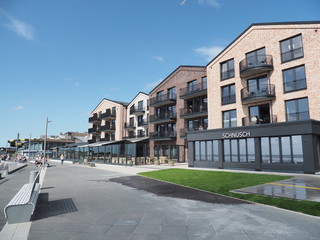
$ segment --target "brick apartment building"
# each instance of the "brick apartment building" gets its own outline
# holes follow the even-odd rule
[[[141,92],[139,92],[128,105],[127,108],[126,121],[124,124],[125,133],[124,137],[125,139],[140,138],[148,138],[149,134],[149,95],[145,93]]]
[[[313,173],[320,170],[320,143],[320,93],[320,22],[289,22],[285,23],[274,23],[252,24],[207,65],[208,89],[208,126],[209,130],[188,134],[189,158],[189,166],[226,167],[249,168],[259,170],[267,169],[292,170],[303,171],[307,173]]]
[[[185,162],[187,157],[186,131],[194,131],[207,128],[207,93],[206,68],[202,66],[180,66],[174,71],[149,93],[150,101],[150,122],[149,126],[150,132],[150,157],[161,157],[173,159],[179,162]]]
[[[93,110],[89,119],[90,127],[88,130],[89,136],[89,143],[92,143],[104,141],[109,141],[122,140],[124,135],[124,129],[123,124],[126,118],[126,108],[128,103],[110,100],[108,99],[103,99],[94,110]]]

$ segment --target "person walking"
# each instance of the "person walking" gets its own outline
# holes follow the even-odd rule
[[[62,166],[64,161],[64,156],[63,153],[60,157],[61,163]]]

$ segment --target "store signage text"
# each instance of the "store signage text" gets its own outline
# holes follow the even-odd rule
[[[239,138],[250,137],[251,133],[250,131],[243,131],[239,132],[225,133],[222,133],[222,137],[223,139],[230,138]]]

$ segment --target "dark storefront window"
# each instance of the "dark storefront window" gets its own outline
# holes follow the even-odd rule
[[[195,145],[195,161],[203,161],[218,162],[219,160],[219,159],[218,140],[215,140],[211,141],[196,141],[194,147]]]
[[[225,140],[223,141],[224,151],[224,161],[226,162],[230,162],[231,160],[230,156],[231,154],[230,144],[230,140]]]
[[[309,115],[308,98],[303,98],[299,99],[289,100],[285,102],[286,104],[286,117],[287,121],[306,120],[310,119],[309,118]]]
[[[265,137],[261,138],[261,146],[262,162],[266,164],[296,164],[303,163],[302,140],[300,134],[295,136],[271,137]]]
[[[223,141],[224,145],[224,161],[227,162],[235,162],[233,163],[242,162],[247,162],[254,163],[255,161],[255,156],[254,139],[252,138],[248,138],[246,139],[233,139],[231,140],[227,139]]]

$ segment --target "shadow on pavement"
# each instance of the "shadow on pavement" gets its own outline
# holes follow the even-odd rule
[[[128,176],[124,177],[114,178],[110,179],[111,182],[119,183],[125,186],[128,186],[140,190],[142,190],[153,193],[159,196],[178,198],[193,200],[206,202],[210,203],[231,204],[251,204],[251,203],[237,199],[217,194],[203,191],[186,187],[164,182],[139,176]]]
[[[32,217],[32,221],[38,220],[50,217],[64,214],[78,211],[78,210],[73,201],[71,198],[63,199],[52,201],[48,201],[49,197],[48,199],[49,194],[47,193],[40,193],[38,199],[38,200],[35,211]]]

